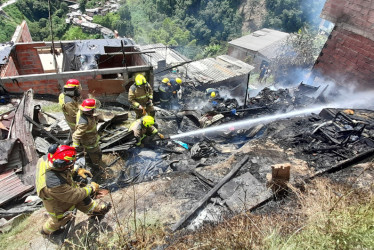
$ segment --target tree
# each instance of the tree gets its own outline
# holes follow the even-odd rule
[[[310,69],[313,65],[321,50],[324,44],[327,39],[327,37],[321,35],[317,35],[317,32],[313,30],[301,29],[298,33],[294,33],[289,36],[287,40],[280,45],[277,50],[277,54],[275,59],[271,61],[271,66],[273,73],[276,82],[282,82],[286,84],[292,84],[302,80],[302,75],[298,75],[295,73],[301,71]]]
[[[79,5],[79,8],[83,14],[86,10],[87,0],[80,0],[78,1]]]

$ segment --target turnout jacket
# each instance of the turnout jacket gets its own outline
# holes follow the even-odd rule
[[[85,200],[85,199],[90,200],[90,196],[93,191],[92,187],[89,185],[82,188],[78,186],[76,182],[73,181],[72,176],[72,170],[69,169],[64,171],[56,171],[51,169],[47,156],[44,156],[38,160],[36,174],[36,183],[37,195],[41,198],[46,209],[49,214],[57,219],[60,219],[66,216],[68,212],[74,210],[75,205]]]
[[[132,123],[130,126],[129,130],[132,130],[134,133],[135,138],[137,139],[137,143],[136,144],[137,146],[141,145],[142,140],[148,135],[148,136],[156,134],[158,132],[157,128],[153,126],[147,127],[146,128],[143,124],[143,119],[141,118]]]
[[[130,87],[129,92],[128,99],[131,104],[132,104],[133,108],[138,108],[141,104],[144,108],[149,100],[153,100],[153,91],[151,85],[148,83],[144,83],[146,84],[138,85],[134,84]]]
[[[79,102],[78,104],[79,99],[77,98],[71,97],[65,94],[66,93],[61,93],[59,96],[59,104],[62,110],[66,120],[69,126],[73,131],[75,130],[76,120],[76,116],[79,109]]]
[[[77,147],[81,145],[86,148],[93,148],[97,147],[100,139],[100,136],[98,135],[97,126],[98,118],[95,116],[90,116],[86,115],[80,110],[79,109],[76,119],[76,129],[72,136],[73,142],[73,147]]]

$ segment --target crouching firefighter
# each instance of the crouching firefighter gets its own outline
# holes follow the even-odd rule
[[[154,126],[155,122],[153,117],[147,115],[133,122],[130,126],[129,130],[132,130],[137,141],[135,146],[143,146],[142,142],[145,137],[148,136],[158,135],[160,139],[164,139],[165,137],[163,134],[159,133],[156,127]]]
[[[49,147],[49,154],[40,158],[37,164],[36,181],[36,187],[38,196],[43,200],[43,204],[50,216],[46,223],[42,226],[41,233],[45,235],[49,235],[60,230],[65,225],[73,218],[72,211],[76,208],[90,216],[97,216],[104,215],[111,209],[111,204],[101,201],[99,202],[92,199],[91,195],[98,191],[99,187],[97,183],[92,182],[84,187],[79,187],[77,183],[73,181],[73,168],[76,158],[76,151],[74,147],[63,145],[56,147],[58,145]],[[76,171],[83,176],[87,171],[81,169]]]

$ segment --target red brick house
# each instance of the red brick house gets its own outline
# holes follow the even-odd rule
[[[334,23],[335,26],[317,60],[313,68],[313,72],[315,77],[321,76],[335,82],[340,85],[354,85],[361,89],[374,88],[374,1],[368,0],[327,0],[320,16]]]
[[[153,85],[153,66],[147,63],[147,59],[144,54],[147,53],[139,50],[131,39],[124,38],[118,39],[103,39],[68,41],[55,41],[55,61],[52,48],[52,42],[33,42],[25,20],[17,29],[12,39],[11,45],[8,44],[6,48],[7,54],[1,53],[4,58],[0,62],[0,83],[11,93],[22,93],[32,88],[35,94],[41,94],[58,95],[62,87],[68,79],[73,78],[77,79],[81,82],[84,96],[89,92],[101,99],[113,100],[119,93],[124,92],[129,88],[132,83],[133,76],[138,73],[143,73],[149,82]]]

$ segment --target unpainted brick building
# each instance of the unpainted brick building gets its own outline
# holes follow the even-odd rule
[[[347,86],[355,86],[359,89],[363,89],[374,88],[374,1],[370,0],[327,0],[320,16],[334,23],[335,26],[317,60],[314,65],[313,70],[315,76],[322,76],[340,85]]]

